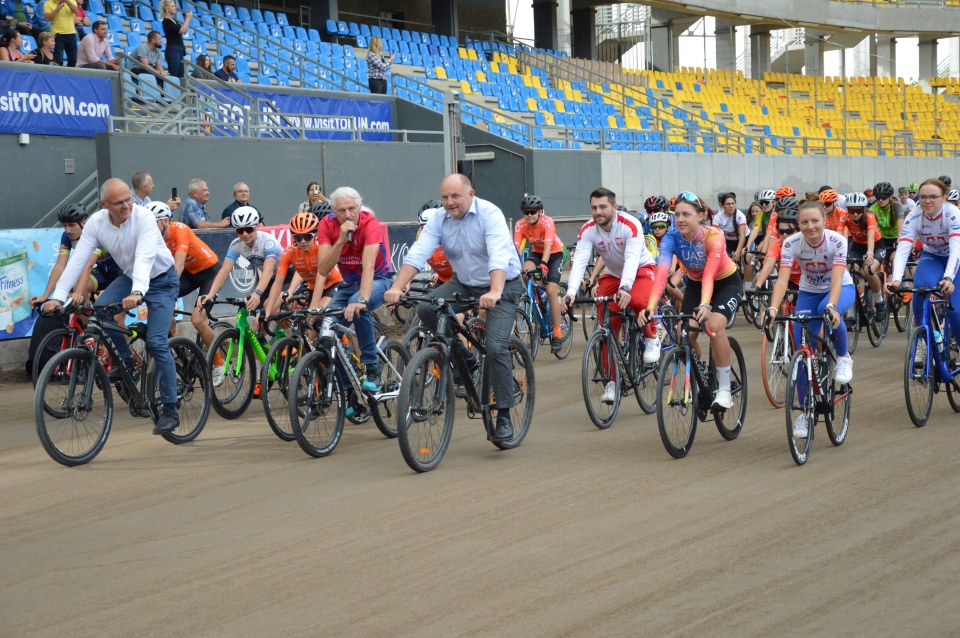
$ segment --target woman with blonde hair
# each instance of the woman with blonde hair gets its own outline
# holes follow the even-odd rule
[[[38,45],[36,49],[31,52],[34,56],[34,64],[51,65],[59,66],[61,62],[55,59],[54,53],[55,43],[55,38],[52,33],[45,31],[36,36]]]
[[[382,52],[382,40],[378,37],[373,37],[370,41],[366,60],[368,67],[368,84],[371,93],[378,94],[386,94],[387,82],[387,75],[394,60],[395,54],[384,56]]]
[[[184,71],[182,61],[185,51],[183,37],[188,31],[192,15],[192,11],[186,11],[182,25],[177,19],[177,10],[173,0],[161,0],[160,11],[162,18],[162,26],[166,44],[164,53],[169,75],[183,79]]]

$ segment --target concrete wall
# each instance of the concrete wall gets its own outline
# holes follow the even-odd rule
[[[589,193],[601,186],[607,186],[603,180],[601,157],[606,153],[595,151],[542,150],[537,150],[532,152],[533,184],[531,192],[540,196],[544,200],[546,212],[553,217],[576,216],[587,216],[589,212]]]

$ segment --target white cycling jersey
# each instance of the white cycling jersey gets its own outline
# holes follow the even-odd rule
[[[272,258],[280,260],[282,251],[279,242],[271,235],[263,231],[257,231],[257,241],[249,248],[239,237],[231,242],[226,255],[224,259],[236,262],[240,255],[253,264],[259,273],[266,259]]]
[[[935,217],[929,218],[918,208],[907,216],[904,222],[898,239],[892,277],[892,281],[901,281],[909,255],[916,241],[921,240],[923,252],[942,257],[948,257],[945,275],[955,279],[960,259],[960,209],[953,205],[945,202]]]
[[[742,227],[746,228],[746,216],[738,208],[733,216],[727,216],[725,212],[721,211],[714,215],[712,225],[721,229],[724,235],[727,240],[735,241],[739,239],[738,227]]]
[[[824,228],[822,240],[816,245],[810,245],[801,233],[796,233],[783,241],[780,268],[792,268],[795,261],[800,267],[802,274],[799,286],[801,291],[815,293],[829,292],[832,278],[832,270],[834,266],[841,265],[845,267],[847,263],[847,241],[841,234]],[[845,268],[842,283],[853,285],[853,279]]]
[[[579,234],[568,287],[570,291],[578,290],[583,278],[586,266],[594,250],[603,258],[607,273],[620,279],[621,287],[632,288],[638,268],[655,265],[655,260],[645,244],[642,225],[636,217],[623,213],[617,213],[609,231],[605,231],[592,220],[583,225]]]

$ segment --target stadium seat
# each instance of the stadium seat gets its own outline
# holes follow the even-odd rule
[[[289,26],[288,18],[285,13],[281,12],[277,12],[275,16],[278,24],[285,26]]]
[[[336,21],[328,18],[325,22],[325,26],[326,30],[329,35],[335,35],[339,34],[339,30]]]
[[[265,10],[263,12],[264,21],[269,24],[277,24],[276,16],[273,11]]]

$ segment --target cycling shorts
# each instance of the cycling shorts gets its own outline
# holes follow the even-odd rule
[[[557,252],[551,254],[546,262],[548,267],[547,282],[556,284],[560,283],[562,267],[564,262],[563,257],[564,252]],[[543,253],[530,253],[529,260],[535,263],[542,262],[543,257]]]
[[[729,320],[736,313],[741,297],[742,282],[738,272],[721,280],[715,280],[711,303],[712,311],[722,314]],[[702,282],[688,279],[680,312],[684,314],[692,314],[700,305],[702,286]]]
[[[184,270],[180,277],[180,285],[178,297],[182,298],[195,291],[198,291],[198,296],[207,296],[212,286],[220,267],[219,263],[211,267],[194,274]]]

